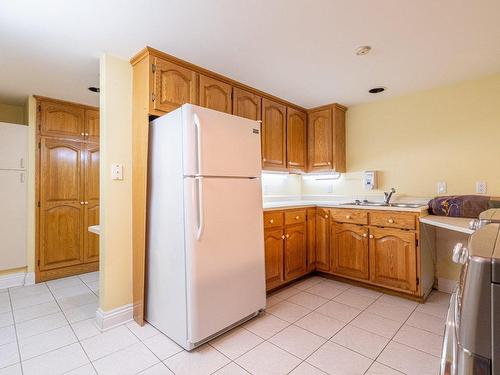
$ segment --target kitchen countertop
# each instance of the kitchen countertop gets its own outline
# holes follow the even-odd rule
[[[340,204],[343,202],[321,201],[300,201],[296,200],[294,201],[286,201],[264,202],[263,205],[264,210],[267,211],[283,209],[297,208],[312,207],[330,207],[341,208],[356,209],[389,211],[412,212],[420,213],[425,212],[429,207],[425,205],[420,206],[416,208],[394,207],[388,206],[368,206],[352,205]]]
[[[472,219],[468,218],[452,217],[441,216],[431,215],[426,216],[422,217],[418,220],[422,223],[438,227],[467,234],[471,234],[475,231],[469,228],[469,224]]]
[[[100,235],[100,226],[98,225],[88,226],[88,231],[95,234]]]

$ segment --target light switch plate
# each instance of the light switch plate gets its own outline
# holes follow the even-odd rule
[[[123,180],[123,165],[118,163],[116,163],[111,165],[111,179],[114,180]]]
[[[487,183],[484,181],[477,181],[476,184],[476,193],[481,194],[486,194],[487,192]]]
[[[447,187],[446,182],[438,182],[437,185],[437,193],[440,194],[445,194],[447,191]]]

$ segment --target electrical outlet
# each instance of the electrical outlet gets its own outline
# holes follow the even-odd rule
[[[487,192],[487,183],[484,181],[477,181],[476,184],[476,193],[481,194],[486,194]]]
[[[114,180],[123,180],[123,165],[121,164],[116,163],[111,165],[111,179]]]
[[[440,194],[445,194],[447,191],[447,187],[446,182],[438,182],[437,185],[437,193]]]

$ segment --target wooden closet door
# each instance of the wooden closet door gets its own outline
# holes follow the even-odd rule
[[[232,102],[231,98],[232,94],[232,86],[220,81],[200,74],[199,85],[199,93],[200,101],[199,99],[200,106],[223,112],[231,114],[232,112]]]
[[[83,262],[83,255],[84,241],[82,229],[84,220],[83,181],[82,175],[83,155],[81,151],[82,144],[78,142],[52,139],[42,139],[40,145],[41,150],[40,159],[40,221],[39,270],[46,270],[79,264]]]
[[[257,95],[241,89],[234,86],[233,91],[233,114],[238,116],[247,118],[253,120],[261,120],[261,108],[262,98]]]
[[[263,169],[278,170],[286,170],[286,106],[264,98],[262,102],[262,161]]]
[[[156,57],[154,61],[153,85],[154,95],[153,103],[154,109],[165,112],[169,112],[177,108],[186,103],[197,104],[197,73],[193,71],[175,64]]]
[[[78,138],[83,138],[85,133],[84,124],[85,111],[82,107],[58,102],[44,101],[39,102],[39,126],[41,135],[60,136]]]
[[[306,115],[304,112],[291,108],[287,108],[287,165],[289,169],[300,170],[306,170],[306,159],[307,147],[306,140],[307,134],[306,119]]]
[[[85,112],[85,127],[86,139],[93,142],[99,142],[100,126],[100,115],[98,110],[94,110],[86,109]]]
[[[86,145],[85,152],[85,216],[83,232],[84,230],[84,259],[85,263],[99,261],[99,236],[88,231],[88,227],[90,226],[99,224],[99,164],[100,158],[99,145],[90,143]]]

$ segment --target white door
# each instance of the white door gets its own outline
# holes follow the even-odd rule
[[[28,127],[24,125],[11,124],[7,123],[0,123],[0,169],[26,169],[28,132]]]
[[[0,170],[0,267],[0,271],[3,270],[22,267],[26,266],[26,229],[27,225],[26,200],[26,174],[24,171]]]
[[[198,175],[207,176],[258,177],[261,173],[260,123],[255,121],[192,105],[188,104],[182,106],[184,165],[184,176]]]
[[[260,309],[266,308],[264,251],[261,185],[261,179],[197,177],[199,178],[185,178],[184,186],[185,190],[186,281],[187,289],[188,340],[192,343],[196,343],[235,323]]]

